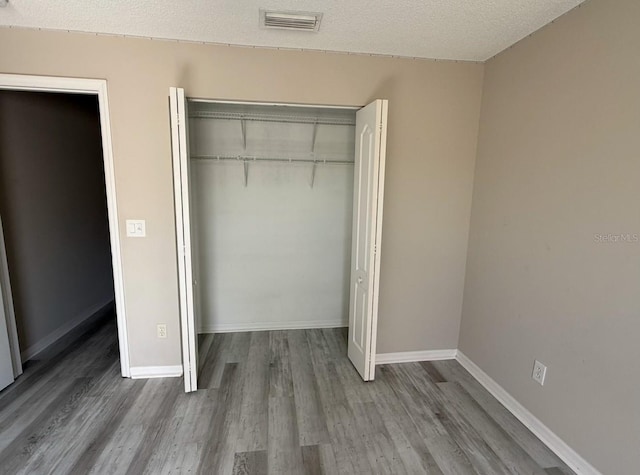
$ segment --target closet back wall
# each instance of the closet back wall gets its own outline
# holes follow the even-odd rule
[[[191,175],[192,217],[195,257],[194,262],[197,284],[196,300],[199,333],[251,330],[335,327],[348,326],[354,155],[354,126],[320,124],[314,137],[314,124],[306,123],[246,120],[244,141],[240,119],[191,118],[189,130]],[[244,162],[239,160],[215,160],[214,156],[233,157],[244,156],[283,160],[310,159],[312,148],[319,159],[348,161],[352,163],[318,164],[311,182],[312,164],[300,162],[248,161],[246,187],[244,181]],[[299,108],[291,108],[290,116],[295,117]],[[313,111],[305,111],[302,115],[313,116]],[[351,114],[355,123],[355,110]]]
[[[121,239],[131,364],[135,366],[176,365],[181,363],[176,249],[168,101],[169,86],[183,86],[190,97],[317,104],[362,106],[377,98],[389,99],[389,114],[379,312],[378,352],[388,352],[456,348],[460,319],[483,71],[482,64],[236,47],[0,27],[0,72],[8,73],[107,78],[113,139],[117,201],[122,234],[125,219],[146,219],[146,239]],[[156,323],[167,323],[167,339],[156,338]]]

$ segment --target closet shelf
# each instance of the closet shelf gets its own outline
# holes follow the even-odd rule
[[[241,155],[233,156],[201,155],[192,155],[190,159],[201,160],[226,161],[254,162],[259,161],[272,162],[295,163],[336,164],[344,164],[353,165],[355,160],[337,160],[318,158],[293,158],[271,157],[245,156]]]
[[[200,119],[212,119],[235,120],[257,121],[264,122],[298,123],[305,124],[335,125],[346,126],[355,126],[355,122],[353,119],[345,118],[316,117],[289,115],[285,115],[275,114],[271,115],[263,114],[241,113],[220,112],[212,111],[194,111],[189,114],[189,118]]]

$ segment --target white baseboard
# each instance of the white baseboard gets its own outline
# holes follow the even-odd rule
[[[133,379],[164,378],[169,377],[181,377],[183,373],[183,369],[182,365],[174,365],[172,366],[148,366],[130,367],[130,377]]]
[[[112,298],[107,302],[95,305],[87,309],[75,318],[52,332],[48,335],[24,350],[20,354],[22,362],[26,361],[33,358],[48,348],[66,335],[80,325],[88,321],[94,317],[97,318],[102,316],[102,311],[115,302]]]
[[[462,352],[458,350],[456,358],[459,363],[479,382],[508,410],[575,472],[581,475],[601,475],[601,473],[591,465],[546,426],[522,405]]]
[[[201,325],[198,330],[198,333],[219,333],[240,332],[259,331],[282,330],[307,329],[328,328],[338,328],[348,326],[348,323],[341,319],[339,320],[298,321],[284,322],[257,322],[241,323],[223,324]]]
[[[455,359],[457,354],[457,349],[443,349],[441,350],[411,351],[407,352],[387,353],[381,353],[376,355],[376,365],[387,364],[411,362],[444,360]]]

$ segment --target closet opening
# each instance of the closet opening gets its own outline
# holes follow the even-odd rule
[[[374,377],[383,188],[387,101],[379,100],[363,108],[218,101],[186,98],[182,89],[171,88],[170,95],[183,353],[186,392],[197,390],[199,340],[211,346],[222,333],[348,327],[348,356],[365,381]]]

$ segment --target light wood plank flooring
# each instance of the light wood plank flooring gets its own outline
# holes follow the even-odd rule
[[[200,387],[196,394],[183,394],[181,379],[132,380],[120,378],[115,325],[111,322],[84,336],[56,357],[29,365],[24,375],[0,395],[0,474],[168,473],[245,474],[520,474],[559,475],[573,473],[454,361],[378,366],[375,383],[363,383],[346,357],[346,335],[343,329],[303,330],[225,334],[201,337]]]

